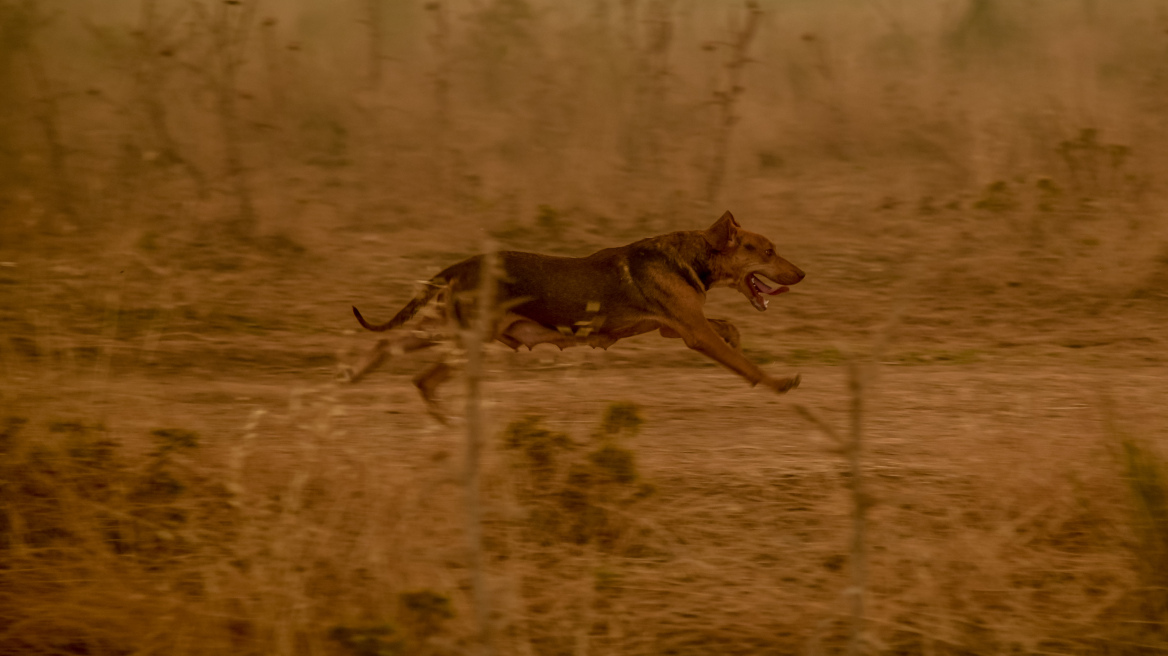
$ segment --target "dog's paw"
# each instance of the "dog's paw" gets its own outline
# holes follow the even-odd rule
[[[801,379],[801,375],[794,375],[796,376],[775,379],[771,379],[768,383],[769,386],[779,394],[783,394],[799,386]]]

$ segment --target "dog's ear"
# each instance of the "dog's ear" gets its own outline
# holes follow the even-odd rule
[[[738,223],[730,212],[726,211],[710,228],[703,232],[703,236],[712,247],[720,251],[738,245],[738,231],[740,227]]]

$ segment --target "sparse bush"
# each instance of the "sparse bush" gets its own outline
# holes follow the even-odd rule
[[[181,429],[155,429],[150,433],[159,443],[159,448],[156,453],[160,456],[168,452],[197,448],[199,444],[198,434],[192,431]]]
[[[638,480],[634,452],[617,444],[617,438],[635,436],[643,421],[635,404],[621,402],[608,405],[593,439],[596,446],[581,456],[568,453],[573,444],[568,436],[545,429],[539,416],[528,416],[511,423],[504,432],[503,443],[509,450],[521,450],[525,457],[518,468],[528,483],[520,486],[520,499],[530,508],[528,527],[537,540],[546,543],[553,538],[577,544],[595,543],[602,548],[612,548],[627,530],[627,521],[613,512],[615,507],[627,505],[652,494],[652,485],[644,484],[634,487]]]
[[[1125,145],[1099,142],[1099,130],[1092,128],[1083,128],[1076,138],[1062,141],[1058,144],[1056,151],[1067,169],[1073,186],[1082,194],[1118,193],[1125,182],[1124,170],[1131,155],[1131,148]]]
[[[624,449],[612,444],[606,444],[589,454],[588,458],[598,472],[611,481],[621,484],[630,484],[636,481],[637,477],[635,465],[635,456],[632,451]]]
[[[406,641],[397,628],[391,624],[380,624],[371,626],[356,627],[342,626],[334,627],[329,633],[329,638],[336,642],[352,656],[398,656],[406,653]]]
[[[1006,181],[999,180],[989,184],[983,191],[982,197],[973,204],[975,208],[997,213],[1008,212],[1018,208],[1020,204],[1014,192]]]
[[[627,433],[627,437],[635,436],[643,422],[639,408],[636,404],[625,402],[611,403],[606,410],[602,422],[603,434],[610,437],[623,433]]]
[[[448,597],[429,590],[421,590],[399,594],[400,614],[403,625],[421,641],[443,632],[443,624],[454,616],[450,601]]]
[[[561,215],[557,210],[549,205],[539,205],[536,221],[537,225],[551,236],[556,239],[562,234],[563,226]]]
[[[508,424],[504,434],[504,446],[508,449],[522,451],[527,460],[527,466],[537,484],[544,485],[557,471],[557,459],[561,453],[573,447],[571,440],[566,434],[551,431],[544,428],[540,417],[532,415]]]

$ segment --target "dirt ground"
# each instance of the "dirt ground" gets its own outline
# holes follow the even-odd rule
[[[1127,628],[1145,605],[1139,510],[1129,486],[1123,436],[1136,436],[1157,454],[1165,441],[1166,364],[1156,305],[1141,304],[1084,318],[1081,308],[1009,297],[950,301],[911,276],[887,273],[891,286],[843,264],[850,260],[873,272],[881,267],[822,232],[803,227],[783,251],[810,276],[761,315],[730,290],[711,293],[711,313],[739,323],[748,354],[774,372],[802,374],[802,386],[784,398],[758,390],[673,341],[646,335],[603,351],[489,348],[484,398],[488,429],[483,514],[494,645],[504,652],[558,653],[581,649],[618,653],[811,653],[841,649],[848,637],[854,506],[846,454],[793,409],[800,404],[845,434],[850,422],[849,361],[863,365],[863,478],[872,502],[864,530],[866,649],[884,653],[1092,653],[1116,649],[1117,633],[1154,652],[1158,637]],[[464,393],[460,377],[443,391],[455,425],[445,428],[428,416],[409,379],[429,357],[405,356],[355,386],[336,382],[337,368],[372,343],[348,314],[352,302],[376,318],[390,315],[409,295],[414,274],[354,275],[353,270],[397,269],[418,249],[408,233],[391,240],[343,236],[306,254],[265,258],[223,274],[156,273],[152,264],[100,284],[124,260],[117,254],[84,261],[50,252],[5,252],[7,287],[19,300],[4,353],[4,412],[30,420],[18,454],[53,437],[52,422],[92,424],[118,445],[119,471],[160,469],[149,431],[175,427],[198,433],[199,451],[182,459],[183,493],[162,501],[187,509],[174,548],[138,545],[140,560],[164,559],[118,583],[113,624],[88,624],[90,598],[109,598],[110,583],[93,556],[80,558],[80,584],[56,582],[61,564],[40,572],[30,606],[5,613],[29,618],[5,629],[10,652],[45,644],[67,654],[75,642],[117,652],[143,606],[162,600],[175,611],[151,618],[144,650],[169,650],[185,641],[245,652],[297,639],[309,650],[357,650],[336,631],[343,626],[388,651],[398,630],[419,650],[460,650],[474,629],[463,526]],[[534,466],[503,444],[506,425],[528,415],[577,443],[560,460],[579,463],[613,402],[633,402],[644,424],[619,444],[634,454],[638,492],[598,484],[589,503],[620,518],[606,520],[612,535],[564,537],[544,527],[547,499],[523,487]],[[416,634],[397,594],[430,589],[450,603],[452,619],[432,633]],[[72,295],[113,305],[72,323],[62,298]],[[180,300],[151,313],[134,310],[153,296]],[[132,514],[148,501],[103,501]],[[232,505],[191,510],[227,495]],[[95,523],[92,508],[70,521]],[[227,565],[248,558],[266,561],[249,567]]]

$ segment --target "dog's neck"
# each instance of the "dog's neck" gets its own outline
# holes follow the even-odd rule
[[[672,256],[675,265],[686,280],[699,291],[705,292],[713,287],[730,283],[732,277],[718,265],[718,252],[706,240],[701,231],[682,231],[659,236],[650,239],[666,247],[661,250]]]

